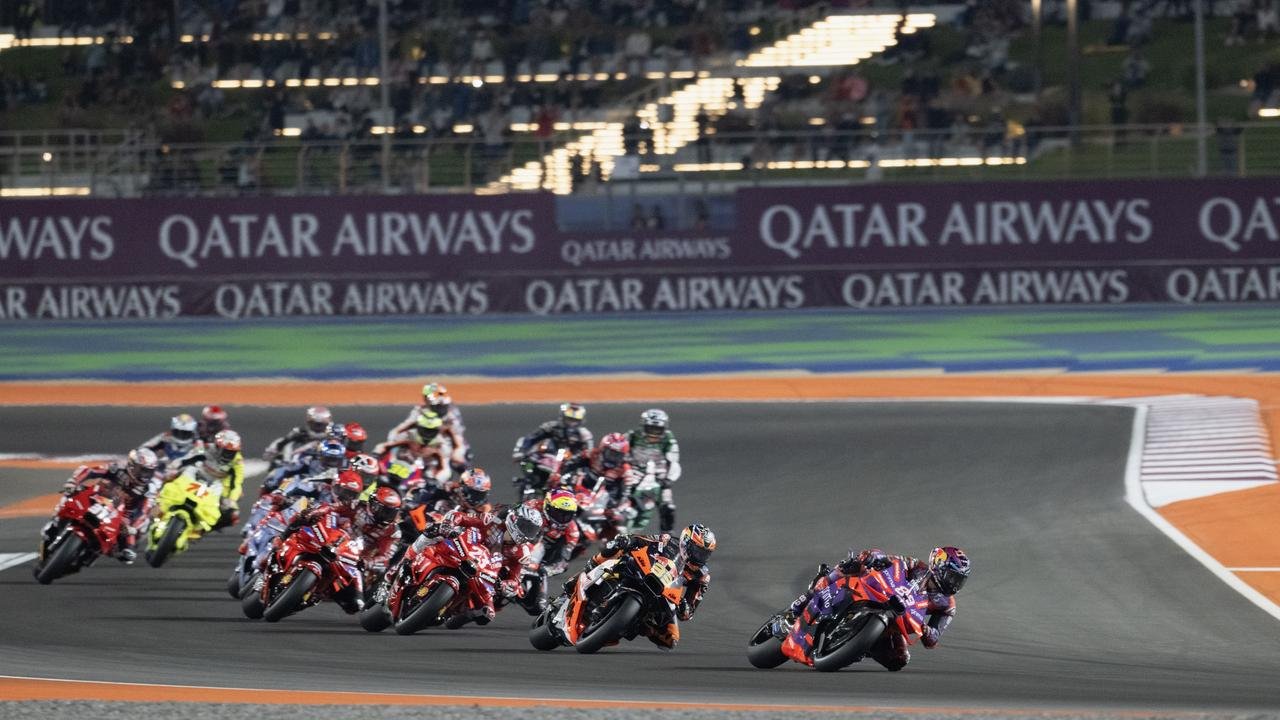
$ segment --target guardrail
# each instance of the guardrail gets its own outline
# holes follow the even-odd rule
[[[1195,175],[1197,138],[1194,125],[1150,125],[1032,128],[997,125],[937,131],[880,130],[862,125],[854,129],[824,126],[798,131],[716,132],[665,156],[650,152],[646,131],[620,138],[634,159],[611,158],[608,177],[599,162],[579,162],[573,167],[575,193],[640,192],[658,184],[715,185],[719,191],[741,184],[963,180],[1189,177]],[[49,136],[0,134],[0,188],[5,195],[86,194],[108,197],[154,196],[352,194],[381,192],[381,139],[325,140],[282,139],[266,143],[163,144],[131,135],[77,137],[75,131],[59,131]],[[539,140],[528,134],[510,134],[500,144],[473,137],[449,138],[397,137],[392,140],[390,183],[393,192],[502,192],[493,182],[573,137],[568,135]],[[1211,175],[1257,176],[1280,175],[1280,122],[1256,122],[1207,128]]]

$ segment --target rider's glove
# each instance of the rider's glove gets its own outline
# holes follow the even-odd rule
[[[132,564],[136,559],[137,554],[134,549],[125,547],[127,548],[120,548],[116,553],[116,558],[121,562],[125,564]]]
[[[501,593],[508,598],[514,598],[519,596],[519,584],[513,579],[503,580],[501,584]]]
[[[631,550],[640,549],[646,545],[646,541],[638,535],[633,535],[628,537],[626,544],[626,549]]]
[[[937,629],[926,624],[923,628],[921,634],[921,640],[923,645],[928,648],[934,648],[938,643],[940,634]]]
[[[788,609],[791,614],[796,615],[803,611],[810,599],[809,593],[803,593],[795,600],[791,604]]]

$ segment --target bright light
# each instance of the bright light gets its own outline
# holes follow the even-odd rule
[[[1258,114],[1259,117],[1270,118],[1280,117],[1280,107],[1266,107],[1259,109]]]
[[[821,83],[821,76],[813,75],[808,78],[809,84],[817,84]]]
[[[473,77],[470,83],[472,87],[477,88],[481,88],[484,83],[483,79],[479,77]]]
[[[46,151],[42,155],[42,160],[45,162],[50,162],[53,160],[53,156],[51,152]]]
[[[469,123],[459,123],[454,125],[452,129],[455,134],[463,135],[472,133],[475,129],[473,125]]]
[[[31,187],[9,188],[0,188],[0,197],[12,197],[16,198],[29,197],[70,196],[83,196],[91,194],[91,188],[84,186],[72,186],[70,187]]]

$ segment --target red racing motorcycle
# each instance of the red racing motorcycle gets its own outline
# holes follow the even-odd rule
[[[116,499],[117,491],[109,483],[100,482],[85,487],[74,494],[61,500],[55,511],[56,526],[50,542],[42,544],[39,551],[39,561],[34,571],[35,579],[41,584],[48,584],[58,578],[89,566],[101,555],[111,555],[116,545],[123,522],[123,504]]]
[[[495,586],[501,566],[501,559],[488,552],[477,529],[465,529],[455,537],[439,539],[389,572],[374,596],[375,603],[361,613],[360,621],[363,628],[372,632],[378,632],[392,626],[398,634],[409,635],[425,628],[442,624],[448,616],[461,613],[481,606],[478,598]]]
[[[246,617],[274,622],[319,603],[359,581],[362,540],[352,538],[345,529],[318,522],[301,528],[288,536],[269,558],[264,571],[252,580],[252,589],[242,598],[242,610]]]

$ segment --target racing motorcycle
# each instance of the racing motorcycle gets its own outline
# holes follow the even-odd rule
[[[296,509],[288,505],[272,507],[265,516],[247,533],[239,549],[240,556],[227,583],[227,592],[233,598],[242,599],[245,591],[254,575],[257,558],[263,553],[271,552],[271,540],[284,534],[289,520],[296,513]]]
[[[446,618],[480,606],[477,598],[496,584],[502,561],[487,550],[477,529],[464,529],[454,537],[446,537],[428,545],[420,552],[387,573],[374,596],[375,603],[360,614],[361,627],[373,633],[393,626],[397,634],[409,635],[425,628],[442,624]]]
[[[565,449],[557,450],[551,440],[544,440],[529,451],[519,462],[519,474],[512,478],[512,482],[517,488],[517,503],[523,503],[530,499],[539,498],[548,491],[549,477],[557,471],[562,461],[569,455]],[[517,441],[516,450],[519,450],[521,439]]]
[[[287,537],[270,556],[262,573],[255,575],[241,602],[242,610],[246,617],[275,622],[327,599],[360,580],[362,541],[351,537],[345,529],[318,522],[299,528]]]
[[[84,487],[74,494],[61,500],[55,511],[56,525],[52,533],[52,540],[41,544],[38,563],[34,571],[35,579],[41,584],[48,584],[58,578],[89,566],[101,555],[110,555],[115,547],[122,528],[124,507],[116,498],[116,490],[106,481]]]
[[[815,594],[807,608],[818,618],[812,629],[813,640],[810,655],[814,669],[823,672],[837,671],[866,657],[886,632],[898,632],[908,639],[909,645],[921,633],[927,618],[928,599],[917,582],[908,579],[908,567],[898,558],[884,570],[867,570],[857,578],[850,578],[848,590],[825,588]],[[748,643],[747,656],[753,666],[764,669],[777,667],[789,659],[783,653],[782,646],[799,621],[787,610],[774,615],[757,630]]]
[[[556,599],[536,618],[529,631],[529,641],[535,649],[549,651],[561,646],[573,646],[579,653],[590,654],[619,639],[633,639],[640,631],[642,622],[654,614],[669,618],[684,595],[684,586],[674,560],[661,554],[652,554],[647,547],[641,547],[605,561],[593,569],[580,573],[571,589]]]
[[[220,481],[209,479],[193,465],[163,485],[156,500],[155,515],[149,527],[149,543],[146,555],[147,562],[153,567],[160,568],[173,554],[184,552],[192,541],[211,531],[218,523],[222,515],[220,504],[222,485]]]

